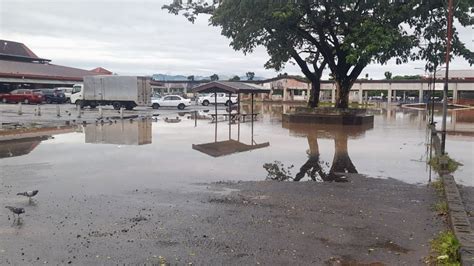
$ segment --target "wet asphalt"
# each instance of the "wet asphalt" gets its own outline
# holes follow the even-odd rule
[[[1,205],[0,212],[0,265],[74,264],[81,265],[152,264],[241,265],[422,265],[430,254],[429,241],[446,226],[433,210],[433,206],[438,200],[435,191],[427,185],[408,184],[392,179],[372,178],[357,174],[348,175],[349,182],[281,182],[271,181],[223,182],[200,184],[182,187],[148,187],[143,184],[133,185],[134,175],[130,176],[126,186],[102,186],[92,192],[78,180],[56,183],[48,176],[36,173],[36,169],[52,166],[30,163],[5,168],[0,171],[0,201],[5,204],[26,208],[19,223],[10,212]],[[32,187],[41,191],[32,202],[16,193]],[[54,105],[43,108],[42,119],[53,123],[55,109]],[[15,121],[15,111],[2,109],[2,120]],[[38,121],[32,112],[34,106],[28,106],[22,119]],[[146,109],[134,112],[151,113],[155,111]],[[49,172],[44,168],[40,173]],[[169,109],[170,114],[177,110]],[[163,109],[162,115],[169,111]],[[94,119],[92,111],[89,118]],[[112,114],[115,110],[106,110]],[[90,173],[94,176],[102,173]]]
[[[349,183],[290,182],[263,181],[259,182],[220,182],[212,184],[196,184],[193,190],[131,189],[119,192],[105,191],[101,194],[91,195],[79,187],[74,194],[49,192],[47,184],[38,183],[39,194],[31,204],[25,197],[15,196],[16,191],[31,182],[24,178],[19,183],[9,173],[9,178],[2,174],[0,195],[2,202],[14,203],[27,209],[18,224],[6,210],[0,210],[0,264],[99,264],[106,265],[140,263],[159,263],[209,265],[249,265],[253,264],[278,265],[296,264],[301,265],[356,265],[350,263],[359,263],[375,265],[422,265],[429,254],[429,241],[445,226],[432,210],[432,205],[437,199],[433,189],[426,186],[409,185],[395,180],[374,179],[355,174],[349,177]]]

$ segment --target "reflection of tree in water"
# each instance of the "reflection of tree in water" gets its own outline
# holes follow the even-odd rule
[[[318,177],[323,181],[347,182],[348,181],[339,174],[342,173],[357,173],[357,171],[349,156],[347,143],[348,141],[348,135],[342,131],[340,131],[335,134],[334,142],[335,140],[335,151],[332,164],[328,172],[323,171],[324,162],[320,160],[319,146],[316,134],[308,134],[307,138],[309,146],[307,162],[301,166],[300,171],[295,175],[294,181],[299,181],[307,175],[314,181],[317,181]]]

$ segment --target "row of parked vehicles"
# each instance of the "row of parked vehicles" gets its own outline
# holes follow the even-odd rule
[[[130,110],[137,106],[150,106],[156,109],[163,107],[174,107],[181,110],[191,105],[192,101],[181,96],[177,95],[171,95],[151,97],[151,91],[149,79],[145,77],[127,76],[106,75],[104,76],[88,76],[84,77],[84,83],[75,85],[71,88],[61,88],[34,90],[26,89],[18,89],[8,93],[0,94],[0,101],[6,103],[23,103],[27,104],[56,103],[71,103],[81,108],[88,107],[93,109],[99,106],[111,105],[116,110],[123,108]],[[208,94],[200,94],[196,99],[196,103],[205,106],[215,103],[229,105],[236,104],[238,100],[236,96],[229,97],[226,93]]]
[[[52,89],[37,89],[33,90],[29,89],[20,89],[14,90],[9,93],[0,93],[0,102],[7,103],[19,103],[30,104],[53,103],[64,103],[69,102],[72,88],[56,88]]]

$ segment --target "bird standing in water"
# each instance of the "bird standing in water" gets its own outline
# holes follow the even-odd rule
[[[31,190],[33,191],[29,191],[18,193],[16,194],[18,195],[25,196],[29,198],[30,202],[31,200],[31,198],[37,195],[39,191],[37,190]]]
[[[25,212],[24,208],[15,207],[9,206],[4,207],[8,209],[13,213],[16,214],[18,219],[18,224],[20,220],[20,214],[26,213]]]

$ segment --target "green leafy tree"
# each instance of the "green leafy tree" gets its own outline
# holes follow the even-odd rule
[[[386,71],[384,74],[386,80],[390,80],[392,77],[392,73],[390,71]]]
[[[414,26],[415,32],[422,40],[417,54],[416,59],[426,60],[425,70],[431,72],[435,71],[440,66],[446,63],[447,25],[447,1],[439,0],[431,0],[429,5],[422,5],[418,8],[416,16],[411,24]],[[456,0],[453,12],[454,18],[462,27],[472,27],[474,20],[472,15],[474,4],[474,0]],[[474,64],[474,52],[470,51],[466,46],[459,38],[455,25],[453,23],[453,36],[452,40],[451,53],[456,56],[464,58],[470,65]]]
[[[214,74],[210,76],[210,79],[211,81],[215,81],[219,80],[219,76],[216,74]]]
[[[248,72],[247,71],[246,76],[248,80],[253,80],[255,75],[255,73],[253,72]]]
[[[232,81],[240,81],[240,77],[236,75],[234,76],[229,80]]]
[[[191,22],[200,14],[211,14],[210,24],[221,28],[221,34],[231,39],[231,47],[249,54],[259,45],[265,46],[270,57],[264,67],[281,70],[287,62],[295,62],[312,84],[310,106],[317,106],[319,98],[320,80],[323,70],[327,66],[334,77],[336,88],[336,107],[347,108],[349,103],[349,93],[353,84],[367,65],[373,62],[383,64],[394,58],[397,64],[405,63],[412,59],[418,59],[422,57],[413,52],[413,48],[418,48],[420,40],[429,35],[423,35],[430,23],[427,13],[434,10],[442,10],[442,0],[425,1],[413,0],[398,1],[384,0],[372,0],[356,1],[352,0],[326,1],[303,0],[295,1],[216,0],[209,3],[205,1],[188,1],[184,4],[178,0],[164,7],[174,14],[182,12]],[[463,19],[466,25],[472,22],[466,9],[456,9],[461,13],[455,16]],[[416,27],[414,32],[407,32],[402,25]],[[472,4],[472,0],[459,0],[467,6]],[[440,31],[431,33],[442,39]]]
[[[196,80],[195,79],[194,75],[191,75],[187,77],[187,80],[192,81]]]

